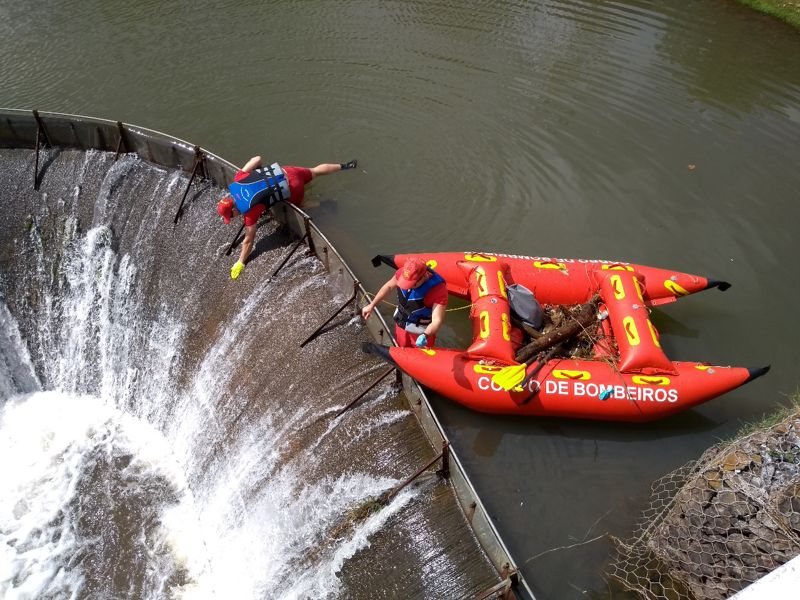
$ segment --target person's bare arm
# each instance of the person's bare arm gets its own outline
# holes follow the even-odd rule
[[[440,304],[434,304],[432,311],[431,323],[425,328],[424,332],[426,336],[435,336],[438,332],[444,321],[446,310],[446,305]]]
[[[369,317],[376,305],[388,295],[391,291],[397,287],[397,280],[393,277],[385,283],[375,295],[371,302],[362,309],[362,316],[365,320]]]
[[[243,265],[252,250],[257,229],[257,225],[245,226],[245,237],[242,244],[239,260]]]
[[[249,173],[261,165],[262,159],[260,156],[254,156],[243,166],[241,170],[246,173]]]

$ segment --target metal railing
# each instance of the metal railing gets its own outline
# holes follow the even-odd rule
[[[36,156],[31,182],[38,189],[39,176],[39,154],[42,146],[114,152],[117,158],[122,153],[136,153],[142,160],[168,168],[182,170],[190,176],[174,216],[176,223],[181,215],[183,202],[193,182],[198,176],[224,188],[233,180],[237,167],[222,158],[195,145],[157,131],[121,122],[76,115],[0,108],[0,148],[34,149]],[[534,600],[534,596],[518,569],[492,522],[431,407],[423,389],[404,373],[401,379],[404,392],[432,447],[443,448],[441,456],[456,497],[477,539],[499,575],[501,582],[481,594],[477,598],[496,597],[505,593],[514,593],[517,597]],[[354,315],[359,306],[368,302],[367,293],[353,271],[326,237],[316,226],[310,216],[294,205],[281,203],[272,207],[272,214],[298,239],[303,239],[328,271],[331,284],[350,299],[346,305],[352,302]],[[365,324],[373,340],[383,344],[394,344],[392,331],[378,311],[373,311],[373,317]]]

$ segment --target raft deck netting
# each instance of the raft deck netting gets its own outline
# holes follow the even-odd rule
[[[41,130],[32,114],[19,111],[3,111],[0,115],[0,147],[35,149],[38,128],[40,133],[41,150],[37,159],[32,152],[25,153],[21,167],[7,172],[14,179],[9,189],[24,190],[34,185],[34,168],[38,167],[37,181],[43,194],[48,192],[48,176],[58,171],[67,153],[45,148],[46,144],[84,149],[97,148],[114,153],[135,152],[143,160],[195,174],[194,183],[186,197],[183,216],[176,229],[179,233],[192,220],[209,213],[210,198],[220,190],[208,190],[208,180],[222,186],[233,177],[234,166],[189,144],[149,130],[124,126],[107,121],[62,115],[40,114]],[[305,213],[294,208],[278,207],[274,212],[294,235],[308,234],[311,247],[329,275],[326,279],[339,293],[333,306],[318,300],[322,310],[315,323],[306,323],[306,334],[321,322],[325,316],[355,292],[362,302],[365,294],[350,269]],[[498,572],[511,569],[518,593],[532,598],[530,591],[516,572],[514,565],[463,471],[457,457],[450,453],[451,483],[474,532]],[[445,437],[422,392],[410,379],[404,376],[404,385],[411,409],[417,416],[434,449],[440,448]],[[186,178],[178,178],[174,183],[168,206],[162,208],[158,221],[148,226],[172,230],[172,220],[186,185]],[[257,275],[259,267],[267,277],[289,249],[288,242],[278,242],[277,247],[261,247],[267,256],[247,267],[250,274]],[[174,265],[191,256],[191,244],[182,252],[176,251],[174,239],[159,240],[158,251]],[[386,342],[389,338],[385,322],[371,321],[368,327],[375,340]],[[3,261],[10,260],[9,240],[15,236],[8,226],[2,235]],[[177,277],[181,285],[191,285],[193,277],[200,276],[188,268]],[[309,343],[330,344],[330,338],[339,336],[338,332]],[[222,230],[226,242],[233,235],[232,227]],[[359,392],[351,386],[348,390],[352,398]],[[201,331],[208,324],[196,323],[195,327]],[[83,167],[71,163],[76,174]],[[215,298],[217,307],[223,303],[224,298]],[[259,236],[260,247],[265,236]],[[346,378],[353,375],[348,369]]]

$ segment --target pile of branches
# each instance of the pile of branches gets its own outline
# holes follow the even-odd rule
[[[587,359],[595,356],[595,346],[599,343],[606,344],[612,356],[618,356],[617,345],[612,336],[605,336],[599,323],[598,314],[599,298],[595,297],[589,303],[576,305],[550,305],[543,308],[543,324],[541,333],[524,327],[527,336],[526,341],[516,354],[516,361],[523,362],[534,354],[544,351],[551,347],[555,348],[554,357],[559,358]]]

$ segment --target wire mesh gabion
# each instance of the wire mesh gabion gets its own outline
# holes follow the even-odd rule
[[[690,462],[658,480],[652,486],[652,496],[632,538],[625,541],[615,538],[616,556],[607,574],[646,600],[723,600],[800,554],[800,410],[775,425],[712,447],[697,460]]]

